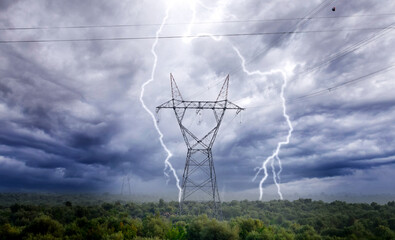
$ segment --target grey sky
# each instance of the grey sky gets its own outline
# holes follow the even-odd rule
[[[165,15],[168,4],[173,4],[160,36],[293,31],[299,19],[320,6],[313,18],[298,25],[298,31],[323,31],[297,34],[224,37],[219,42],[210,38],[184,39],[160,39],[156,49],[158,60],[154,81],[146,87],[144,99],[151,111],[171,97],[169,79],[169,72],[173,74],[183,95],[187,100],[200,99],[215,99],[220,87],[220,82],[230,73],[229,99],[246,109],[241,118],[228,111],[213,150],[219,188],[227,201],[238,193],[253,199],[259,198],[258,185],[262,173],[254,183],[255,168],[261,166],[263,160],[272,154],[278,142],[286,138],[288,127],[282,113],[280,91],[283,80],[279,74],[269,74],[265,77],[246,75],[241,66],[241,60],[232,47],[237,48],[246,60],[248,71],[281,69],[287,73],[287,112],[293,124],[294,131],[289,145],[283,146],[279,155],[283,166],[281,178],[284,197],[297,193],[302,195],[351,192],[360,194],[395,193],[395,189],[391,183],[395,167],[394,130],[395,110],[394,79],[395,71],[391,69],[339,88],[302,99],[298,98],[369,74],[394,64],[394,31],[390,30],[376,39],[369,40],[395,21],[395,3],[389,0],[379,1],[358,0],[344,1],[317,0],[313,1],[208,1],[196,2],[195,21],[212,23],[187,25],[193,18],[193,1],[27,1],[0,1],[0,28],[19,27],[38,27],[134,24],[141,26],[127,27],[13,30],[0,30],[0,40],[80,39],[154,36]],[[0,191],[59,191],[120,192],[122,176],[130,173],[133,191],[139,193],[177,195],[174,177],[167,184],[163,171],[166,153],[162,148],[152,121],[139,102],[141,85],[150,78],[154,58],[151,52],[152,40],[130,40],[126,41],[107,41],[28,43],[0,43]],[[163,133],[165,143],[173,153],[171,160],[180,178],[185,164],[186,148],[172,112],[162,111],[159,126]],[[270,175],[264,185],[264,194],[278,198]],[[191,128],[203,135],[204,124],[197,126],[197,118],[191,115],[187,120]],[[259,20],[264,19],[283,19],[279,21],[261,21],[214,23],[220,21]],[[339,53],[348,53],[326,64],[318,65]],[[305,71],[319,65],[315,71]]]

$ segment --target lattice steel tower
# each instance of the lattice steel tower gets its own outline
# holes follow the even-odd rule
[[[180,202],[180,215],[184,210],[184,202],[193,198],[192,195],[197,195],[198,191],[206,196],[209,206],[212,210],[213,217],[222,217],[220,202],[212,153],[212,147],[218,132],[222,120],[226,110],[236,110],[236,114],[245,109],[234,104],[227,100],[229,80],[229,75],[226,77],[218,96],[215,101],[184,101],[172,74],[170,74],[170,78],[172,95],[172,99],[160,105],[156,109],[157,113],[162,109],[166,108],[174,110],[182,134],[188,149],[182,183],[182,190]],[[213,128],[209,128],[209,132],[201,138],[197,137],[194,133],[187,129],[183,122],[187,110],[195,110],[197,113],[204,110],[212,110],[215,119]],[[199,195],[198,199],[202,199]]]
[[[121,191],[121,195],[125,194],[124,193],[129,195],[130,197],[131,195],[131,190],[130,179],[129,175],[126,175],[123,177]],[[126,190],[127,188],[128,192]],[[125,190],[123,189],[126,188]]]

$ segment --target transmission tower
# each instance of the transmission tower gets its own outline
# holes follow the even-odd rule
[[[184,211],[184,203],[189,200],[193,199],[192,195],[203,194],[206,198],[208,204],[212,211],[212,215],[218,218],[222,218],[222,214],[216,178],[212,153],[212,147],[218,132],[222,120],[226,110],[236,110],[236,114],[245,109],[227,100],[229,80],[229,75],[227,76],[215,101],[184,101],[172,74],[170,74],[170,78],[172,95],[172,99],[160,105],[156,109],[157,114],[162,109],[173,109],[175,114],[184,139],[188,149],[182,183],[182,189],[180,202],[179,206],[181,215]],[[213,128],[210,127],[208,133],[201,138],[198,137],[188,129],[183,122],[187,110],[195,110],[197,114],[204,110],[212,110],[215,119]],[[198,199],[202,199],[200,195]]]
[[[125,175],[123,178],[121,190],[121,195],[125,194],[123,193],[126,192],[126,188],[125,191],[124,192],[124,188],[128,187],[127,188],[128,190],[128,194],[130,197],[131,193],[130,179],[129,175]]]

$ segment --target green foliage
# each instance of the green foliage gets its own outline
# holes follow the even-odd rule
[[[376,235],[379,239],[388,240],[395,239],[395,233],[388,228],[388,227],[380,225],[376,229]]]
[[[164,238],[169,229],[169,225],[158,215],[153,216],[149,214],[143,221],[143,235],[146,237],[158,237],[162,239]]]
[[[298,240],[318,240],[322,238],[316,233],[316,232],[312,226],[305,225],[303,226],[296,225],[292,226],[294,229],[295,234],[296,232],[295,239]]]
[[[395,239],[395,201],[382,205],[376,203],[366,204],[351,204],[339,201],[328,203],[306,199],[300,199],[292,202],[288,201],[235,201],[222,203],[224,220],[220,221],[208,217],[211,212],[204,202],[187,202],[185,206],[188,214],[181,216],[177,215],[178,207],[178,202],[166,202],[161,199],[157,203],[149,202],[140,203],[116,201],[99,201],[94,204],[81,204],[83,198],[78,195],[79,201],[72,197],[64,198],[53,196],[57,204],[46,204],[45,200],[40,204],[24,204],[17,202],[6,205],[1,205],[2,200],[0,195],[0,240],[51,239],[81,240],[90,239],[138,239],[197,240],[204,239],[251,240],[268,239],[272,240],[283,239],[289,240],[308,239]]]
[[[239,228],[239,235],[240,239],[247,239],[247,235],[252,232],[256,233],[259,234],[258,231],[261,232],[264,230],[263,222],[257,219],[248,218],[248,219],[241,218],[237,218],[236,221],[236,223]],[[249,237],[251,238],[249,239],[255,239],[253,238]]]
[[[165,239],[170,240],[186,240],[187,238],[186,231],[185,227],[175,226],[173,226],[173,227],[169,229],[167,233],[165,235]]]
[[[21,230],[16,227],[12,226],[8,223],[7,223],[0,227],[0,240],[15,240],[19,239],[20,234]]]
[[[57,221],[52,219],[51,217],[43,215],[34,219],[27,227],[23,230],[22,235],[31,235],[33,238],[38,235],[39,236],[43,236],[43,238],[48,235],[48,237],[51,236],[58,238],[62,236],[64,230],[62,225]]]
[[[198,217],[191,222],[188,227],[187,232],[187,240],[199,240],[203,239],[208,240],[230,240],[237,239],[237,234],[229,228],[229,227],[226,223],[220,222],[214,219],[210,219],[205,215]]]
[[[247,236],[243,239],[250,240],[260,240],[273,239],[268,236],[264,234],[260,233],[256,231],[250,231],[252,232],[248,232]]]

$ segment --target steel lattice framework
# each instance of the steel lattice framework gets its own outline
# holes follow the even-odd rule
[[[127,194],[130,196],[131,194],[131,190],[130,179],[129,175],[127,175],[123,177],[121,191],[121,195],[125,194],[124,193],[124,191],[126,195]],[[124,188],[126,188],[127,186],[127,189],[124,190]],[[125,190],[128,190],[128,194],[127,192],[126,194],[127,191]]]
[[[160,105],[156,109],[157,113],[162,109],[173,109],[175,113],[182,134],[188,149],[182,183],[182,189],[180,203],[180,215],[184,210],[184,202],[188,200],[194,194],[199,191],[208,194],[209,201],[208,202],[209,206],[212,210],[212,216],[221,218],[222,214],[220,202],[212,153],[212,147],[218,132],[219,128],[224,116],[226,110],[236,110],[236,114],[245,109],[227,100],[229,81],[229,75],[227,76],[215,101],[184,101],[172,74],[170,74],[170,78],[172,95],[172,99]],[[197,112],[205,110],[212,110],[215,118],[215,125],[207,134],[200,138],[187,129],[183,122],[184,117],[187,110],[194,110]]]

